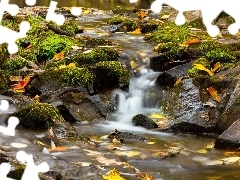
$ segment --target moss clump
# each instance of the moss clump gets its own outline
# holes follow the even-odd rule
[[[26,106],[18,110],[18,111],[14,113],[14,116],[18,117],[20,120],[20,124],[24,127],[28,129],[41,130],[50,128],[56,121],[60,122],[64,122],[65,121],[59,112],[55,107],[51,105],[46,103],[32,102]]]
[[[139,27],[139,23],[135,20],[130,19],[126,17],[122,17],[118,16],[116,17],[114,17],[108,21],[108,24],[113,25],[121,24],[127,28],[127,31],[133,31]]]
[[[96,48],[91,51],[92,52],[86,53],[80,53],[75,55],[70,61],[66,61],[67,65],[68,64],[72,62],[73,62],[77,63],[79,66],[86,65],[94,65],[96,63],[104,61],[110,61],[117,60],[119,56],[117,51],[113,49],[109,48]]]
[[[61,29],[66,31],[72,34],[75,34],[79,32],[79,29],[77,24],[73,22],[69,21],[65,21],[63,25],[59,27],[61,28]]]
[[[130,74],[122,65],[120,62],[116,61],[108,61],[110,62],[103,61],[105,62],[100,62],[95,64],[93,68],[93,70],[96,76],[96,81],[95,81],[97,85],[100,89],[104,87],[109,87],[124,86],[129,84]]]
[[[236,61],[236,58],[230,54],[224,51],[214,50],[209,52],[206,55],[207,59],[211,60],[212,61],[224,63],[232,63]]]
[[[37,56],[30,50],[24,50],[26,51],[20,50],[18,53],[18,55],[29,61],[33,61],[33,62],[37,63]]]
[[[61,79],[63,82],[64,83],[70,85],[83,86],[87,86],[93,83],[94,77],[93,73],[88,70],[87,68],[71,67],[67,67],[62,70]]]
[[[208,76],[209,74],[207,72],[197,69],[198,68],[194,65],[197,64],[201,64],[207,68],[208,69],[210,69],[210,64],[208,60],[204,57],[200,57],[202,58],[199,58],[196,60],[195,61],[192,65],[190,69],[189,69],[187,73],[190,77],[203,76]]]
[[[3,69],[4,69],[11,72],[12,71],[19,70],[26,66],[28,63],[29,62],[25,59],[21,57],[16,57],[18,58],[8,59],[6,60],[3,65]]]
[[[24,172],[25,168],[25,166],[21,165],[17,165],[19,166],[15,168],[15,170],[10,171],[7,176],[8,177],[14,179],[20,180]]]
[[[177,26],[174,22],[166,22],[162,24],[160,25],[162,26],[158,26],[157,30],[153,32],[150,36],[144,38],[147,40],[161,43],[173,42],[175,43],[184,42],[190,39],[193,36],[190,34],[190,30],[189,30],[186,25]]]
[[[200,17],[196,19],[187,23],[187,25],[193,27],[194,28],[205,29],[205,25],[204,25],[201,17]]]

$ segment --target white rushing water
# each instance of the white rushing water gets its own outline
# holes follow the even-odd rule
[[[142,66],[140,70],[140,76],[136,77],[132,77],[130,81],[129,88],[128,92],[124,91],[120,89],[115,90],[113,94],[113,98],[117,96],[118,102],[118,107],[117,111],[113,114],[109,121],[101,125],[105,128],[122,130],[134,132],[146,132],[150,132],[144,128],[140,127],[133,126],[132,121],[132,119],[135,115],[140,114],[151,115],[151,113],[158,112],[160,110],[156,103],[154,108],[149,108],[144,106],[144,102],[146,95],[146,94],[151,87],[155,86],[155,80],[159,73],[154,72]],[[151,133],[155,133],[157,132],[153,132]]]

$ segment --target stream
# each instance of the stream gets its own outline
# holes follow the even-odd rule
[[[22,129],[17,129],[15,137],[0,138],[1,147],[8,150],[10,155],[14,155],[21,149],[49,163],[51,169],[56,169],[60,172],[68,176],[76,179],[80,176],[86,179],[96,179],[93,172],[95,170],[88,170],[91,163],[98,164],[100,169],[104,169],[106,166],[115,167],[119,171],[121,175],[129,175],[126,177],[134,177],[135,172],[130,173],[118,168],[119,162],[126,162],[133,166],[143,173],[147,173],[153,176],[157,180],[176,180],[180,179],[191,180],[229,180],[240,179],[239,163],[240,157],[240,152],[232,152],[213,148],[215,137],[207,137],[189,134],[176,134],[156,131],[134,126],[132,124],[132,117],[138,114],[143,114],[150,115],[153,113],[160,113],[160,106],[157,100],[151,100],[149,97],[152,91],[157,92],[155,88],[155,79],[159,74],[159,72],[154,72],[148,68],[148,61],[149,57],[152,53],[155,44],[143,41],[143,36],[138,35],[120,34],[114,34],[110,37],[103,37],[106,39],[113,40],[123,47],[123,52],[127,54],[131,60],[136,61],[140,68],[138,76],[132,76],[130,83],[128,93],[117,88],[111,96],[118,97],[118,108],[115,113],[110,114],[107,120],[103,122],[82,124],[75,124],[74,126],[79,135],[85,136],[101,143],[100,147],[90,150],[86,148],[82,148],[68,142],[63,142],[65,147],[70,148],[66,151],[62,152],[50,152],[50,154],[43,153],[42,147],[34,143],[34,137],[41,137],[48,133],[44,131],[33,131]],[[131,132],[150,139],[150,143],[142,142],[123,144],[116,142],[110,142],[107,136],[110,132],[114,132],[115,129],[125,132]],[[95,16],[90,16],[77,22],[81,26],[89,29],[84,32],[90,36],[97,36],[97,31],[101,31],[101,27],[106,25],[109,15],[97,17]],[[14,112],[14,107],[10,104],[10,108],[7,113]],[[1,118],[1,125],[5,124],[3,114]],[[81,164],[82,169],[79,168],[78,163]],[[93,28],[93,26],[98,25],[98,28]],[[0,99],[6,99],[2,95]],[[96,177],[102,179],[100,175]],[[161,92],[158,97],[161,98]]]

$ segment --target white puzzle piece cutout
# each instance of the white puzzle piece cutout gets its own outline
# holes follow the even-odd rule
[[[7,175],[9,172],[11,168],[11,165],[8,163],[2,163],[0,166],[0,180],[14,180],[14,179],[7,177]]]
[[[58,2],[52,1],[51,0],[50,5],[46,16],[46,20],[49,21],[54,21],[58,24],[56,25],[63,25],[65,21],[65,17],[64,16],[60,14],[56,14],[55,11],[55,10],[57,6]]]
[[[71,14],[72,14],[76,16],[80,16],[82,13],[82,8],[78,7],[71,7]]]
[[[36,4],[36,0],[25,0],[25,3],[30,6],[34,6]]]
[[[0,109],[3,111],[7,111],[9,107],[9,102],[6,100],[1,100]]]
[[[19,123],[19,119],[17,117],[13,116],[11,116],[10,118],[9,116],[8,122],[8,126],[6,127],[0,126],[0,132],[4,134],[4,135],[11,136],[15,136],[15,129],[16,127]]]
[[[42,173],[49,171],[49,165],[45,162],[40,163],[39,165],[35,165],[32,154],[27,154],[27,153],[23,151],[19,151],[16,156],[17,160],[18,160],[24,163],[25,161],[26,163],[26,167],[25,169],[22,177],[21,180],[40,180],[38,175],[40,171],[41,172],[44,172]]]

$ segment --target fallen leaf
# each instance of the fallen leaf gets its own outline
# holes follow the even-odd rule
[[[135,69],[137,67],[137,63],[135,61],[131,61],[130,64],[132,69]]]
[[[163,15],[160,19],[164,20],[169,19],[170,15]]]
[[[205,149],[202,149],[198,150],[198,153],[202,154],[206,154],[207,152],[207,150]]]
[[[156,144],[156,142],[148,142],[146,143],[151,145],[153,144]]]
[[[26,76],[23,80],[18,82],[18,84],[14,85],[13,86],[13,90],[15,90],[17,92],[25,92],[24,87],[25,89],[25,87],[29,82],[31,77],[30,76]]]
[[[121,177],[119,172],[114,168],[115,169],[110,170],[106,175],[102,175],[103,179],[112,180],[123,180],[125,179]]]
[[[86,9],[82,11],[82,14],[89,14],[91,12],[90,9]]]
[[[129,34],[137,34],[137,35],[141,34],[141,29],[138,27],[137,29],[131,32],[126,32]]]
[[[204,66],[205,65],[199,64],[195,64],[195,66],[197,69],[202,70],[208,72],[210,76],[213,76],[215,74]]]
[[[64,54],[64,52],[60,52],[60,53],[54,55],[53,59],[55,60],[59,60],[63,58]]]
[[[210,94],[214,99],[215,100],[218,102],[222,101],[221,100],[221,99],[218,95],[217,91],[212,87],[208,87],[207,90],[208,90]]]
[[[184,78],[181,77],[177,79],[174,85],[175,86],[179,84],[182,80]]]
[[[142,18],[142,19],[146,17],[147,17],[147,12],[145,11],[140,11],[139,13],[138,11],[138,16]]]
[[[119,156],[124,156],[122,155],[129,157],[131,157],[139,155],[141,153],[138,151],[115,151],[115,154]]]
[[[48,148],[49,152],[58,151],[65,151],[69,149],[67,147],[57,146],[53,148],[49,148],[49,150]]]
[[[214,73],[217,69],[219,69],[221,67],[220,62],[218,62],[214,64],[214,68],[210,70]]]
[[[154,179],[151,175],[147,174],[143,175],[141,174],[140,176],[140,180],[154,180]]]
[[[159,113],[153,113],[150,117],[150,118],[157,119],[165,119],[166,117]]]
[[[188,47],[189,45],[201,43],[203,41],[200,39],[196,38],[194,39],[190,39],[180,44],[180,46],[183,46]]]
[[[32,46],[32,44],[31,44],[24,49],[30,49]]]

